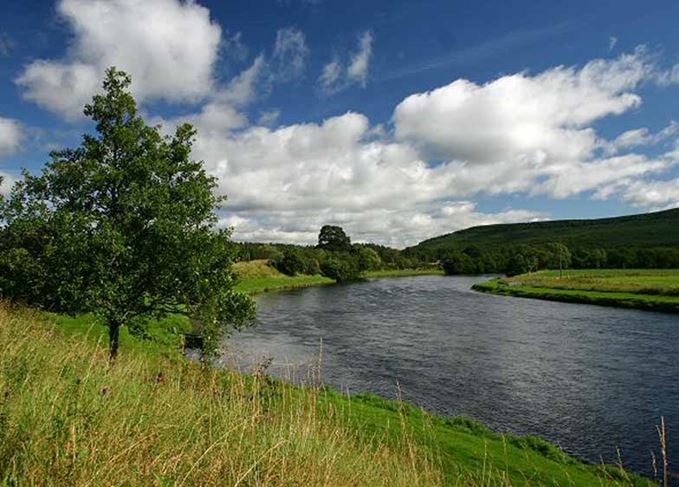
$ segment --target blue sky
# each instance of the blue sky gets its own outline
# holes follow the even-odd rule
[[[233,226],[236,239],[311,243],[322,223],[341,223],[356,240],[368,240],[400,246],[471,225],[548,218],[579,218],[617,215],[674,207],[679,203],[679,127],[672,122],[679,117],[679,3],[670,1],[526,2],[272,0],[268,1],[91,0],[0,1],[0,171],[5,177],[5,193],[22,168],[38,171],[53,148],[76,145],[82,133],[92,129],[79,109],[98,87],[105,66],[113,64],[132,73],[135,93],[149,122],[162,123],[168,133],[178,122],[191,121],[200,130],[194,153],[220,181],[220,190],[229,195],[229,203],[220,213],[224,225]]]

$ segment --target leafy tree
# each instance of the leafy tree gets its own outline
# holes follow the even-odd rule
[[[321,264],[321,273],[325,276],[335,280],[340,283],[344,283],[354,281],[360,278],[361,270],[359,266],[357,257],[353,254],[342,252],[331,252]]]
[[[351,241],[342,228],[338,226],[324,225],[320,231],[318,241],[318,248],[319,248],[331,251],[347,251],[351,250]]]
[[[363,246],[358,246],[355,250],[358,260],[358,265],[362,271],[369,270],[376,270],[381,268],[382,263],[380,258],[376,251],[371,248]]]
[[[96,123],[97,135],[85,135],[81,147],[54,152],[40,176],[25,174],[2,207],[0,217],[6,223],[0,244],[5,257],[0,263],[4,279],[2,291],[6,296],[57,311],[92,312],[105,323],[109,330],[110,360],[114,361],[118,351],[121,326],[147,322],[149,318],[181,313],[190,316],[203,336],[207,351],[214,349],[221,334],[228,327],[241,328],[254,318],[254,305],[248,297],[234,291],[235,278],[231,271],[233,249],[227,231],[217,230],[215,210],[225,199],[214,195],[216,180],[205,172],[202,162],[189,159],[195,131],[190,125],[179,126],[172,137],[162,137],[159,127],[148,127],[138,114],[135,100],[129,91],[131,80],[127,74],[110,67],[103,84],[104,91],[85,107],[85,114]]]
[[[551,254],[546,267],[553,269],[559,269],[561,274],[564,269],[570,267],[572,256],[568,247],[561,243],[550,243],[547,247]]]
[[[306,267],[304,260],[300,254],[300,252],[293,248],[284,250],[282,257],[274,261],[273,264],[275,268],[286,275],[293,276],[299,273],[305,273]]]
[[[453,252],[441,261],[441,266],[447,275],[464,274],[474,274],[477,272],[478,268],[477,262],[467,254],[463,252]]]

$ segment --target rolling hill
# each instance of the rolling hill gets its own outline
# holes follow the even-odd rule
[[[499,224],[473,227],[426,240],[407,250],[412,251],[437,252],[451,250],[461,250],[473,246],[483,250],[497,249],[509,245],[540,245],[556,242],[560,242],[570,247],[589,248],[648,247],[660,247],[679,246],[679,208],[657,212],[611,218],[583,220],[565,220],[510,224]]]

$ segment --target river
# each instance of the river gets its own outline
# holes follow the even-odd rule
[[[439,414],[467,416],[478,420],[497,431],[537,435],[553,442],[583,460],[616,462],[618,447],[625,467],[649,474],[651,470],[651,449],[658,454],[659,444],[656,428],[662,414],[667,418],[671,459],[679,460],[679,316],[667,314],[488,295],[469,290],[481,277],[424,276],[375,280],[343,286],[328,286],[258,295],[258,326],[235,335],[226,343],[223,359],[247,371],[255,363],[273,359],[270,372],[288,379],[304,377],[307,366],[318,360],[320,348],[324,383],[354,393],[367,391],[393,398],[401,394],[402,398]]]

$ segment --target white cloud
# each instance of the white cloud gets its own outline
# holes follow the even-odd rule
[[[679,177],[678,179],[654,181],[636,181],[631,183],[625,190],[623,194],[623,199],[634,206],[649,207],[656,209],[675,207],[679,206]]]
[[[10,192],[12,187],[16,181],[16,177],[12,174],[0,170],[0,195],[7,196]]]
[[[322,91],[327,94],[332,94],[345,89],[352,84],[358,84],[364,88],[367,84],[370,62],[372,55],[373,36],[368,30],[359,36],[357,51],[350,54],[349,59],[348,66],[344,66],[337,56],[330,62],[325,65],[318,80]]]
[[[257,84],[260,80],[266,67],[266,62],[263,55],[259,55],[253,62],[251,66],[232,79],[226,86],[217,92],[216,98],[222,102],[230,105],[239,106],[245,106],[254,100],[257,95]]]
[[[219,191],[229,196],[228,213],[222,224],[235,227],[235,237],[243,240],[314,242],[321,225],[333,222],[344,225],[357,241],[371,240],[396,245],[403,245],[469,224],[524,220],[544,216],[535,212],[511,210],[488,214],[477,211],[472,202],[460,202],[454,198],[460,191],[448,166],[428,167],[411,145],[388,140],[377,127],[372,127],[364,114],[350,113],[330,118],[319,124],[298,124],[271,129],[259,126],[236,131],[225,128],[204,112],[189,120],[198,127],[198,137],[194,150],[195,157],[206,161],[208,170],[219,178]]]
[[[258,121],[259,125],[267,126],[271,126],[277,123],[280,116],[280,110],[276,109],[272,110],[266,111],[260,114]]]
[[[679,124],[674,121],[657,133],[651,133],[647,127],[629,130],[624,132],[611,141],[601,141],[602,147],[607,154],[615,154],[621,151],[635,147],[655,145],[667,140],[675,136],[679,133]]]
[[[609,39],[609,51],[613,50],[616,46],[618,42],[618,38],[614,36],[610,36]]]
[[[657,175],[667,172],[679,163],[679,150],[670,150],[653,157],[632,151],[636,148],[676,140],[678,128],[674,122],[656,134],[644,129],[630,130],[609,141],[598,135],[594,127],[596,121],[632,110],[641,104],[638,86],[657,75],[657,69],[642,50],[610,60],[594,60],[580,68],[557,67],[535,75],[524,73],[506,75],[482,85],[461,79],[433,91],[409,96],[394,109],[393,128],[371,124],[364,114],[351,112],[316,123],[301,123],[271,128],[280,114],[276,111],[262,114],[259,126],[252,126],[241,109],[254,100],[259,85],[271,83],[264,55],[212,96],[197,113],[167,121],[169,126],[187,120],[199,129],[193,156],[206,162],[206,169],[218,178],[219,191],[230,197],[221,224],[234,227],[236,239],[314,243],[319,227],[327,223],[343,225],[356,241],[373,241],[400,246],[472,225],[548,218],[544,213],[514,208],[488,213],[479,211],[473,199],[483,195],[522,194],[564,198],[584,194],[592,198],[618,198],[641,205],[656,205],[671,201],[672,187],[658,186],[655,190],[658,196],[644,200],[640,196]],[[327,69],[327,78],[343,84],[348,76],[338,61],[335,67]]]
[[[632,91],[654,72],[642,49],[633,54],[621,56],[614,60],[594,60],[580,69],[561,67],[553,68],[535,76],[530,76],[524,73],[504,76],[482,85],[461,79],[430,92],[411,95],[398,105],[394,114],[396,137],[414,142],[433,157],[464,161],[474,164],[485,164],[503,161],[512,161],[537,164],[570,159],[582,160],[590,156],[597,144],[596,134],[589,124],[603,117],[622,113],[639,105],[642,99]]]
[[[21,143],[24,138],[24,131],[20,123],[12,119],[0,117],[0,158],[16,152],[19,150]]]
[[[60,0],[56,9],[72,30],[73,38],[65,58],[58,60],[37,60],[28,65],[16,82],[24,88],[24,97],[46,108],[70,118],[78,118],[84,105],[98,88],[106,68],[113,65],[132,74],[134,94],[141,100],[162,98],[172,101],[198,101],[211,91],[213,80],[213,66],[217,59],[222,29],[210,19],[209,10],[192,1],[163,0]]]
[[[338,60],[334,60],[324,65],[320,78],[319,76],[319,81],[324,92],[331,92],[336,87],[339,80],[342,74],[342,66]]]
[[[297,78],[303,75],[306,67],[306,63],[309,53],[304,34],[299,30],[292,28],[287,28],[278,30],[272,56],[273,61],[275,65],[275,71],[274,76],[280,81],[289,81]]]
[[[351,61],[347,69],[347,74],[349,79],[358,83],[365,87],[368,73],[370,60],[372,53],[372,44],[373,40],[371,32],[364,32],[359,39],[359,50],[352,56]]]

